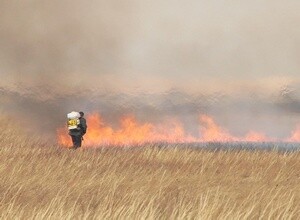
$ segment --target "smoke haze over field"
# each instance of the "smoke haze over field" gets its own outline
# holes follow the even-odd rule
[[[160,117],[176,116],[181,118],[191,132],[195,132],[194,124],[199,113],[211,114],[224,126],[238,135],[252,128],[277,137],[286,136],[300,121],[300,29],[298,28],[300,20],[300,2],[295,0],[233,1],[160,1],[154,0],[102,1],[56,0],[50,1],[16,0],[1,0],[0,5],[0,83],[1,109],[21,118],[24,122],[33,121],[32,126],[40,128],[39,122],[47,116],[52,119],[43,123],[53,130],[64,121],[65,113],[74,109],[81,109],[87,112],[99,111],[113,124],[121,114],[134,113],[142,120],[158,121]]]

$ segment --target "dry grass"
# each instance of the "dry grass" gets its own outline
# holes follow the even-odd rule
[[[130,149],[83,149],[74,151],[32,142],[27,137],[22,135],[11,126],[11,130],[7,130],[0,135],[0,176],[0,219],[7,219],[300,219],[300,153],[286,153],[255,151],[218,151],[198,150],[174,148],[170,149],[160,149],[154,146]]]

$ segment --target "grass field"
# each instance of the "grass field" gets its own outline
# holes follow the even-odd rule
[[[300,219],[300,153],[296,152],[287,153],[272,151],[223,150],[219,151],[201,150],[182,148],[161,148],[151,145],[138,148],[107,148],[70,150],[56,146],[48,146],[41,141],[36,141],[17,131],[14,127],[9,125],[7,129],[0,134],[0,197],[0,219],[7,219]]]

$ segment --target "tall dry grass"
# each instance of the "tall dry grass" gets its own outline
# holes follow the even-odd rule
[[[163,149],[153,146],[145,146],[141,148],[112,148],[69,150],[34,141],[10,124],[10,128],[0,134],[0,219],[7,219],[181,219],[300,219],[300,153],[284,153],[260,151],[215,151],[175,148]],[[5,122],[3,118],[0,122]]]

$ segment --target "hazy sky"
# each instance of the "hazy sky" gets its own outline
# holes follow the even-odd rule
[[[2,77],[1,85],[21,82],[26,85],[46,83],[61,88],[75,89],[86,87],[113,89],[118,91],[139,90],[150,92],[164,91],[174,87],[195,92],[212,91],[234,91],[247,89],[252,90],[263,89],[268,91],[277,90],[287,85],[298,87],[300,80],[300,2],[296,0],[255,0],[251,1],[221,0],[204,1],[200,0],[179,1],[173,0],[160,1],[156,0],[93,1],[65,0],[38,1],[34,0],[0,0],[0,73]]]

